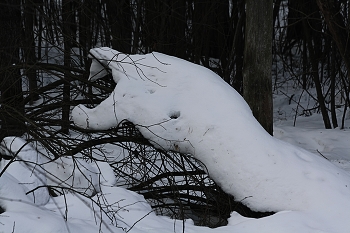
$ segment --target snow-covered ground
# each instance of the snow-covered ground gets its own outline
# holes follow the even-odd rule
[[[6,211],[0,215],[0,232],[84,232],[88,233],[103,232],[209,232],[213,233],[236,232],[292,232],[350,232],[350,224],[347,218],[350,214],[350,160],[349,129],[324,130],[321,116],[315,113],[310,116],[298,116],[295,123],[294,117],[296,106],[286,95],[276,92],[274,97],[275,129],[273,138],[264,132],[254,119],[242,98],[216,75],[202,67],[174,58],[158,54],[143,56],[125,56],[106,48],[93,50],[94,56],[111,69],[117,85],[111,96],[93,110],[80,105],[74,109],[72,115],[77,125],[87,128],[104,129],[115,125],[121,120],[126,118],[136,124],[143,135],[155,144],[164,148],[193,154],[207,166],[210,176],[225,190],[237,196],[253,209],[265,211],[277,211],[274,215],[258,219],[246,218],[233,211],[227,226],[214,228],[195,226],[191,220],[182,221],[156,215],[142,196],[115,185],[115,178],[107,163],[89,164],[80,160],[62,159],[43,167],[46,171],[46,177],[41,177],[42,171],[33,166],[34,162],[47,162],[23,139],[9,138],[2,142],[2,153],[10,155],[15,152],[22,161],[13,162],[0,178],[0,206]],[[36,190],[32,196],[24,194],[36,185],[57,183],[58,178],[65,180],[59,184],[68,187],[72,186],[79,191],[85,190],[86,196],[94,195],[91,199],[69,192],[62,196],[47,198],[47,193]],[[90,72],[92,80],[102,77],[101,66],[95,61]],[[300,98],[302,103],[309,104],[308,98]],[[283,93],[299,92],[290,88]],[[6,167],[7,162],[1,161],[1,168]],[[75,177],[67,175],[74,173]]]
[[[275,92],[274,97],[274,137],[305,149],[313,153],[324,157],[345,170],[350,171],[350,146],[349,142],[350,130],[350,115],[349,111],[346,112],[344,129],[337,128],[335,129],[325,129],[324,126],[321,114],[315,111],[307,111],[307,114],[302,114],[303,110],[302,108],[308,109],[312,109],[315,105],[314,101],[306,92],[302,92],[299,88],[294,88],[290,87]],[[336,109],[338,123],[340,126],[343,115],[343,108]],[[296,110],[299,112],[295,118]],[[292,100],[290,97],[293,95]]]

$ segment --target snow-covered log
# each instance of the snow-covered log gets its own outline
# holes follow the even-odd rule
[[[205,68],[177,58],[158,53],[142,55],[125,55],[109,48],[91,49],[92,61],[90,80],[94,81],[107,75],[106,67],[110,70],[117,85],[109,97],[93,109],[80,105],[75,107],[72,112],[72,118],[78,127],[93,129],[107,129],[115,126],[122,120],[127,119],[136,125],[145,138],[158,147],[168,150],[190,153],[204,164],[210,176],[228,193],[233,195],[254,210],[268,211],[298,210],[325,213],[332,218],[342,221],[347,214],[339,213],[339,209],[350,211],[350,177],[348,173],[319,156],[271,137],[254,118],[247,104],[237,92],[214,73]]]

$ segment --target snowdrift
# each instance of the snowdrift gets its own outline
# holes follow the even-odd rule
[[[91,50],[92,62],[90,80],[96,80],[111,72],[117,85],[109,97],[93,109],[80,105],[75,107],[72,112],[72,118],[79,127],[93,129],[109,129],[125,119],[135,124],[145,138],[159,148],[191,154],[203,163],[207,172],[223,189],[254,210],[263,211],[276,211],[274,215],[258,219],[245,218],[234,212],[231,215],[228,226],[213,229],[195,226],[190,220],[183,222],[155,215],[149,205],[142,196],[130,191],[114,186],[115,182],[111,168],[106,164],[95,165],[63,158],[44,166],[34,166],[47,162],[24,140],[14,137],[5,138],[0,147],[1,153],[14,157],[16,161],[8,165],[7,161],[1,161],[0,194],[0,206],[6,211],[0,215],[0,232],[84,232],[88,233],[103,232],[128,232],[132,233],[149,232],[192,232],[215,233],[236,232],[240,233],[263,232],[281,232],[285,233],[306,232],[326,232],[345,233],[350,232],[350,174],[323,158],[270,136],[255,120],[248,106],[239,94],[214,73],[207,69],[176,58],[157,53],[142,55],[125,55],[109,48],[97,48]],[[28,191],[47,184],[54,184],[72,188],[85,195],[70,193],[57,197],[50,197],[45,189],[38,189],[28,194]],[[77,172],[75,164],[80,164],[81,169]]]
[[[343,205],[350,205],[350,177],[347,173],[323,158],[269,136],[254,118],[247,104],[238,93],[215,74],[206,68],[172,57],[157,53],[142,55],[126,55],[108,48],[91,49],[92,61],[90,80],[94,81],[105,76],[107,72],[106,68],[110,70],[117,85],[111,95],[99,105],[92,109],[79,105],[73,109],[72,116],[75,124],[83,128],[106,129],[116,126],[121,120],[127,119],[136,125],[143,135],[156,146],[168,150],[175,150],[184,153],[190,153],[204,164],[210,176],[227,192],[233,195],[254,210],[267,211],[300,210],[328,211],[336,214],[340,206],[335,206],[331,199],[343,200]]]

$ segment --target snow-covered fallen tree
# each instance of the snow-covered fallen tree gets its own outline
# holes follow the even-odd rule
[[[142,55],[126,55],[108,48],[97,48],[91,50],[92,63],[90,77],[91,82],[107,75],[106,68],[110,70],[117,85],[111,95],[92,110],[80,105],[73,109],[72,116],[75,124],[83,128],[96,129],[106,129],[117,126],[119,122],[125,119],[135,124],[142,134],[155,146],[167,150],[174,150],[183,153],[189,153],[202,162],[210,176],[227,192],[254,210],[263,211],[297,211],[302,214],[309,213],[321,222],[328,221],[332,223],[321,226],[327,231],[344,232],[344,228],[350,231],[350,223],[345,219],[350,213],[350,175],[321,157],[276,139],[267,134],[254,118],[248,106],[239,94],[214,73],[207,69],[176,58],[157,53]]]

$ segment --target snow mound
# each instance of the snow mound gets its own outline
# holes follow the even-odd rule
[[[76,125],[84,128],[105,129],[115,126],[122,120],[127,119],[136,125],[145,138],[156,146],[164,149],[190,153],[204,164],[210,176],[227,192],[233,195],[255,211],[281,211],[292,210],[316,213],[342,221],[348,221],[343,218],[344,212],[340,214],[340,209],[350,215],[350,175],[323,158],[270,136],[257,122],[242,97],[216,74],[205,68],[180,59],[157,53],[142,55],[125,55],[109,48],[97,48],[90,51],[93,58],[92,62],[90,80],[96,80],[106,75],[105,67],[110,70],[117,85],[109,97],[93,109],[89,109],[81,105],[75,107],[72,112],[72,117]],[[350,230],[350,222],[345,227]]]
[[[48,179],[47,184],[57,187],[61,187],[71,189],[84,194],[88,196],[92,196],[99,191],[99,171],[93,166],[89,163],[79,158],[64,157],[60,157],[54,161],[45,164],[45,170],[47,171]]]
[[[22,184],[19,184],[18,180],[11,176],[9,173],[5,172],[0,178],[0,206],[6,210],[6,212],[0,215],[0,232],[23,232],[30,233],[45,232],[60,233],[83,232],[90,233],[99,232],[100,228],[104,232],[123,232],[122,230],[114,228],[113,231],[107,231],[105,225],[100,226],[94,222],[94,217],[84,219],[81,217],[65,219],[65,208],[59,209],[56,202],[54,205],[55,209],[48,209],[53,206],[51,202],[44,206],[40,206],[34,205],[26,194]],[[78,203],[74,206],[70,201],[73,194],[67,194],[64,196],[58,197],[58,199],[66,199],[63,206],[67,208],[70,207],[68,211],[79,211],[80,215],[84,215],[83,211],[84,203]],[[90,209],[87,211],[90,213]]]
[[[18,137],[6,137],[0,144],[0,153],[8,156],[13,158],[13,161],[9,160],[0,160],[0,172],[6,169],[6,172],[12,176],[20,182],[25,190],[27,192],[31,191],[27,196],[32,202],[38,205],[43,205],[47,203],[49,199],[49,194],[47,188],[45,187],[46,183],[46,176],[43,168],[42,167],[43,163],[43,159],[41,155],[34,149],[24,140]]]

